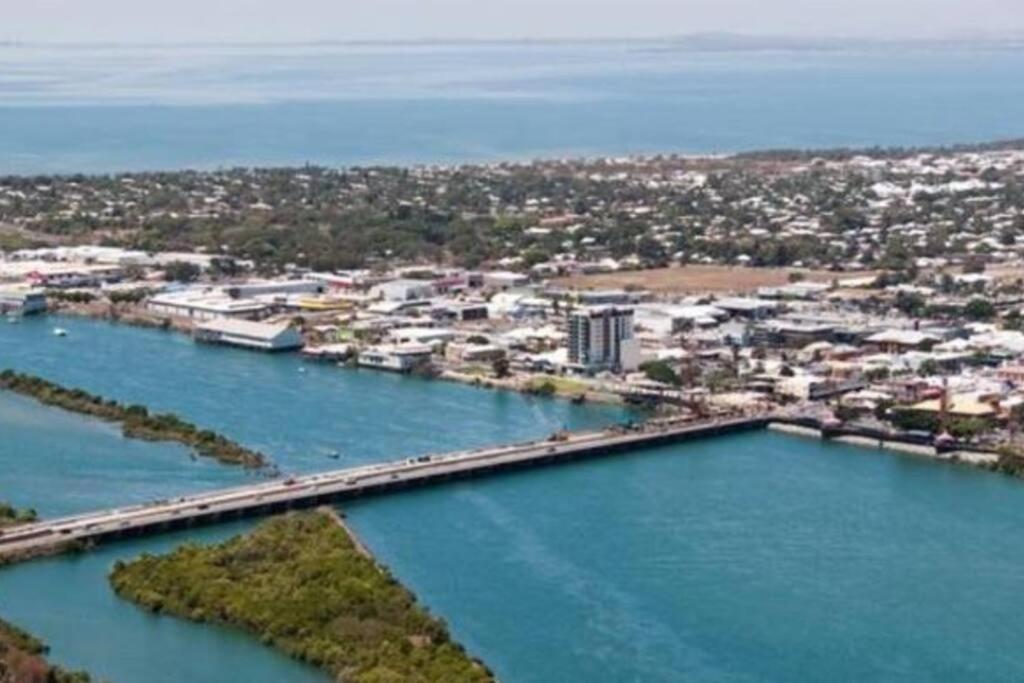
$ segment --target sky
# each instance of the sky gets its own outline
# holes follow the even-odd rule
[[[370,40],[579,38],[664,36],[706,32],[731,32],[760,35],[862,37],[884,39],[983,36],[1024,36],[1024,0],[23,0],[3,1],[0,41],[49,42],[296,42],[323,40]]]

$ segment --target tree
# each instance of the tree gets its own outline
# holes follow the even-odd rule
[[[640,366],[640,368],[648,379],[673,386],[679,386],[681,383],[680,377],[668,363],[662,360],[648,361]]]
[[[201,270],[197,265],[182,261],[174,261],[167,264],[164,269],[165,279],[176,282],[187,283],[195,282],[200,276]]]
[[[995,307],[989,300],[980,298],[972,298],[964,308],[964,314],[969,318],[976,321],[989,320],[993,318],[995,314]]]
[[[897,309],[905,315],[911,317],[919,317],[925,307],[925,299],[919,293],[900,291],[897,295],[894,304]]]
[[[508,377],[510,374],[510,364],[507,358],[503,356],[494,360],[492,364],[492,370],[496,378],[501,379]]]

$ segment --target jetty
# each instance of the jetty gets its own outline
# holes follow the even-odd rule
[[[561,463],[598,456],[619,455],[646,448],[668,445],[694,439],[765,428],[772,419],[768,416],[725,418],[680,422],[664,421],[635,425],[619,425],[599,431],[579,432],[558,432],[547,439],[444,454],[428,454],[392,462],[366,465],[284,479],[84,514],[41,521],[0,532],[0,562],[13,562],[119,539],[153,535],[181,529],[335,503],[351,499],[456,480]]]

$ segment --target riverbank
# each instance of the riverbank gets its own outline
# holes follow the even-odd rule
[[[624,405],[622,398],[612,393],[593,390],[588,384],[576,380],[546,375],[529,375],[500,378],[473,374],[449,369],[439,373],[438,379],[465,384],[479,388],[516,392],[530,396],[540,396],[568,400],[578,403],[597,403],[611,405]]]
[[[85,672],[71,672],[50,664],[44,659],[49,650],[48,646],[39,639],[15,626],[0,619],[0,683],[88,683],[93,679]]]
[[[146,328],[170,330],[191,334],[194,329],[194,323],[186,318],[154,315],[142,305],[133,303],[115,303],[100,301],[79,302],[51,300],[48,311],[53,314],[81,317]]]
[[[225,464],[236,465],[254,469],[269,466],[269,460],[263,454],[245,447],[218,433],[203,429],[172,414],[151,414],[146,407],[138,405],[126,406],[79,389],[69,389],[44,379],[4,369],[0,374],[0,390],[5,390],[37,400],[41,403],[121,425],[122,432],[126,437],[150,441],[174,441],[190,447],[199,456],[213,458]]]
[[[830,437],[820,428],[781,421],[774,421],[768,424],[768,429],[791,435],[837,442],[875,450],[885,450],[947,462],[961,463],[984,469],[1018,475],[1015,471],[1010,471],[1006,457],[993,453],[966,449],[940,450],[931,445],[915,443],[902,439],[896,434],[883,438],[878,438],[854,434],[838,434]]]
[[[323,511],[294,513],[267,521],[252,532],[213,546],[184,545],[166,556],[145,555],[130,562],[116,562],[109,580],[118,595],[154,612],[241,629],[297,659],[312,664],[338,678],[355,683],[387,681],[466,683],[486,683],[495,680],[489,670],[452,641],[445,625],[426,611],[388,571],[365,554],[330,513]]]
[[[464,384],[478,388],[510,391],[531,396],[540,396],[568,400],[579,403],[588,402],[612,405],[624,405],[622,397],[610,392],[596,390],[588,383],[569,378],[534,374],[512,375],[502,378],[446,368],[427,378]],[[193,320],[173,316],[156,316],[139,304],[113,304],[96,301],[88,302],[61,301],[51,307],[50,313],[78,317],[143,328],[167,330],[191,336],[195,328]]]

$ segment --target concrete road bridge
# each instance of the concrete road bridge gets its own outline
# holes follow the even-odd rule
[[[556,434],[549,439],[438,455],[425,455],[394,462],[367,465],[314,474],[277,479],[239,487],[43,521],[0,531],[0,561],[11,562],[122,538],[142,536],[247,517],[259,516],[339,502],[349,499],[500,472],[554,464],[589,457],[617,454],[708,436],[762,428],[771,420],[766,417],[746,417],[683,423],[662,422],[632,427],[617,427],[601,431]]]

